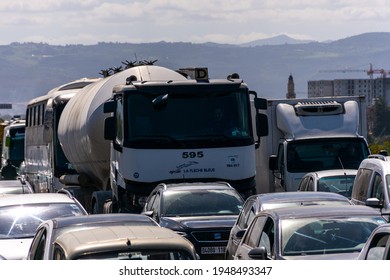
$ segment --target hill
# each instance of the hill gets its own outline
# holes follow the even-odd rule
[[[293,74],[297,97],[307,97],[307,82],[311,80],[343,78],[345,74],[330,71],[326,74],[320,71],[324,69],[368,69],[371,62],[375,68],[390,68],[385,63],[390,60],[390,33],[367,33],[336,41],[324,43],[314,42],[287,44],[250,46],[217,44],[213,43],[198,44],[179,42],[175,43],[165,42],[139,44],[102,42],[95,45],[75,45],[55,46],[42,43],[15,43],[8,45],[0,46],[0,103],[12,103],[14,107],[13,112],[3,110],[0,114],[12,113],[17,114],[24,114],[26,103],[31,99],[47,93],[50,89],[64,83],[83,77],[99,77],[101,70],[125,65],[121,62],[141,60],[157,60],[156,64],[174,69],[193,66],[208,67],[211,78],[222,78],[234,72],[239,73],[246,83],[261,96],[268,98],[284,98],[287,91],[287,83],[289,75]],[[367,77],[363,74],[355,73],[356,78]]]
[[[297,40],[285,35],[279,35],[277,36],[265,39],[261,39],[242,44],[239,46],[248,47],[260,46],[269,45],[273,45],[292,44],[302,44],[314,42],[315,41],[307,40]]]

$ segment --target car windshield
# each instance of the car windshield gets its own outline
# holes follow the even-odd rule
[[[318,191],[321,191],[337,193],[349,198],[351,197],[352,187],[355,177],[355,175],[339,175],[341,176],[336,176],[326,177],[320,178],[318,182]]]
[[[347,253],[348,252],[359,252],[371,233],[379,224],[385,222],[379,217],[345,217],[341,218],[324,218],[286,219],[281,221],[282,235],[282,249],[283,255],[287,256],[317,254]]]
[[[42,221],[62,216],[72,216],[83,215],[83,213],[76,204],[62,203],[51,203],[46,204],[38,204],[20,205],[8,206],[0,208],[0,239],[32,238],[34,235],[37,228]]]
[[[115,251],[94,253],[82,255],[74,259],[83,260],[99,259],[118,260],[193,260],[194,258],[189,254],[185,251],[177,250],[167,250],[163,251],[159,250],[158,251],[148,250],[139,250],[135,251]]]
[[[164,197],[162,215],[170,217],[175,216],[197,216],[220,215],[238,215],[242,207],[243,201],[237,192],[230,190],[209,190],[203,189],[201,190],[194,190],[166,191]]]
[[[306,173],[316,171],[334,169],[358,169],[360,162],[369,155],[369,151],[366,142],[362,139],[358,138],[354,139],[337,138],[335,139],[325,139],[322,141],[313,141],[309,140],[299,141],[295,141],[289,144],[287,148],[287,168],[289,172],[296,173]]]

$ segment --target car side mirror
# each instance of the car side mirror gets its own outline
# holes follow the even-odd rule
[[[381,201],[377,198],[369,198],[367,199],[365,204],[368,206],[375,208],[381,208],[382,206],[382,205]]]
[[[262,246],[263,247],[257,247],[252,249],[248,252],[248,256],[252,259],[257,260],[266,260],[267,256],[267,250],[266,248]]]

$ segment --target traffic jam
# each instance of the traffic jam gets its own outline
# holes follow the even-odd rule
[[[389,260],[390,214],[389,190],[390,158],[385,151],[372,155],[367,140],[366,108],[364,100],[356,96],[311,98],[263,99],[235,73],[219,79],[210,79],[207,68],[183,68],[174,70],[154,65],[155,61],[145,61],[137,63],[127,63],[122,71],[104,70],[100,78],[84,78],[61,85],[27,102],[26,116],[17,116],[1,124],[2,146],[0,193],[0,260],[74,260],[89,259],[124,260]]]

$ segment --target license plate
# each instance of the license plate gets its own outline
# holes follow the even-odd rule
[[[201,247],[201,254],[224,254],[225,252],[225,248],[227,247]]]

